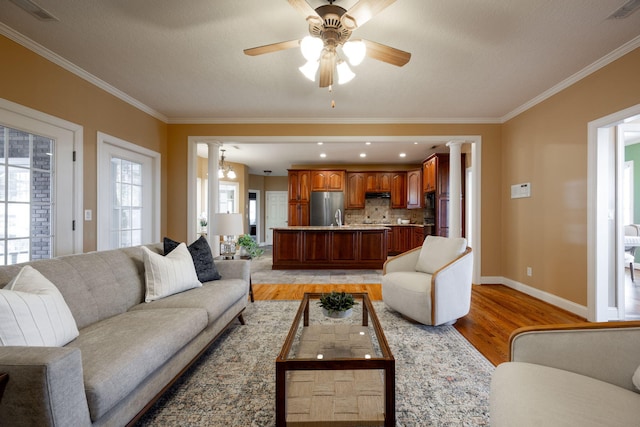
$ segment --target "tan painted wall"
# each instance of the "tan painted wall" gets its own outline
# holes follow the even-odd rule
[[[167,139],[167,125],[162,122],[124,102],[5,37],[0,35],[0,50],[4,64],[0,69],[0,97],[22,105],[83,126],[84,195],[84,209],[92,209],[95,215],[97,204],[96,196],[97,180],[96,172],[97,138],[98,131],[123,139],[160,153],[162,157],[161,172],[161,234],[166,233],[167,223],[166,202],[167,198],[166,185],[168,176],[166,143]],[[84,223],[84,251],[96,250],[96,220]]]
[[[481,274],[487,276],[501,276],[501,216],[500,169],[502,164],[501,143],[501,125],[495,124],[365,124],[361,125],[343,124],[200,124],[196,125],[182,124],[171,124],[168,131],[168,168],[171,172],[171,178],[168,182],[167,191],[172,202],[168,207],[168,233],[179,239],[184,239],[186,235],[187,191],[187,149],[189,136],[335,136],[343,135],[352,136],[376,136],[393,135],[397,136],[442,135],[480,135],[482,139],[482,258]]]
[[[502,138],[502,183],[499,190],[502,197],[502,244],[506,249],[503,253],[502,276],[506,277],[583,305],[587,304],[587,128],[589,122],[640,103],[640,48],[636,50],[504,124]],[[532,182],[532,198],[510,200],[510,184]],[[532,278],[526,275],[526,266],[533,268]],[[487,235],[483,228],[483,239]]]

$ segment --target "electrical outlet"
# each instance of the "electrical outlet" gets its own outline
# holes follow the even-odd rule
[[[526,272],[527,276],[531,277],[532,275],[532,267],[527,267]]]

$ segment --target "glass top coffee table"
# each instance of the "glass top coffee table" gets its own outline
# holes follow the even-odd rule
[[[352,293],[357,303],[350,317],[339,319],[325,317],[317,303],[322,293],[305,293],[280,353],[276,360],[276,426],[333,426],[337,427],[352,426],[395,426],[395,361],[372,304],[367,293]]]

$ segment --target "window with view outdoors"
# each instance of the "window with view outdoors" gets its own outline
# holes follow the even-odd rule
[[[134,246],[142,244],[142,164],[112,156],[111,161],[112,172],[112,210],[111,247],[116,248]]]
[[[0,264],[7,265],[38,259],[51,258],[53,241],[52,231],[53,213],[53,172],[54,140],[45,137],[2,126],[0,126]]]

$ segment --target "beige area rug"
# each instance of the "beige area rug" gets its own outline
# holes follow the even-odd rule
[[[139,422],[138,426],[275,426],[275,359],[283,343],[299,303],[295,301],[257,301],[248,307],[245,313],[246,325],[234,324],[203,356],[157,403]],[[433,327],[413,324],[386,308],[382,302],[373,303],[396,361],[396,426],[489,426],[489,387],[494,366],[451,326]]]

